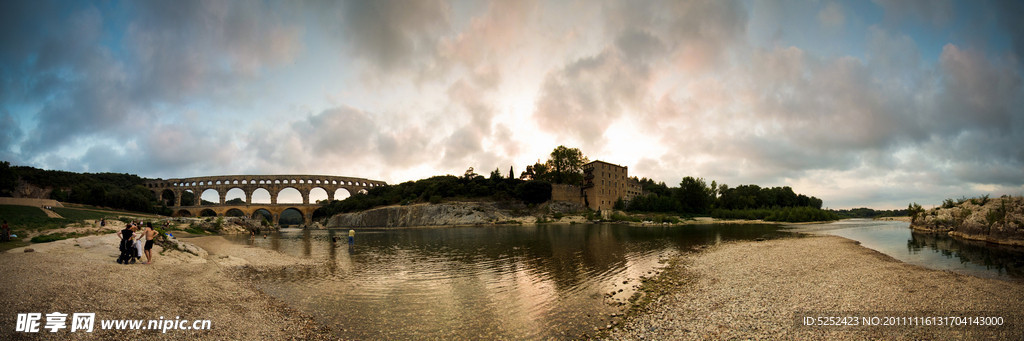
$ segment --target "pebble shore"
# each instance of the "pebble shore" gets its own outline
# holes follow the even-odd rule
[[[696,254],[684,255],[685,259],[646,285],[661,283],[686,283],[676,291],[655,298],[632,314],[618,327],[605,332],[598,338],[619,340],[794,339],[1021,339],[1024,335],[1024,284],[1018,282],[981,278],[906,264],[842,238],[831,236],[811,236],[755,242],[726,243]],[[824,315],[828,312],[846,312],[842,315],[879,316],[891,315],[914,316],[978,314],[1004,317],[1005,325],[998,327],[946,327],[924,326],[854,327],[809,327],[798,325],[799,316]]]

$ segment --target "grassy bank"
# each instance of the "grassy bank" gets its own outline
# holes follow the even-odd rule
[[[127,213],[104,211],[97,209],[88,209],[61,207],[54,207],[52,210],[64,218],[49,218],[44,211],[38,207],[13,205],[0,205],[0,218],[7,221],[13,234],[18,235],[12,241],[0,244],[0,250],[6,250],[27,245],[29,240],[34,243],[42,243],[71,238],[75,238],[91,234],[86,232],[67,232],[47,233],[45,231],[61,229],[70,224],[83,223],[87,220],[98,220],[102,218],[113,219]],[[32,239],[27,238],[29,234],[36,234]]]

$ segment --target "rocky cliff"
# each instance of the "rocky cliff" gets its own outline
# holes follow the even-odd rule
[[[910,227],[916,230],[947,234],[956,237],[1011,245],[1024,246],[1024,197],[1015,197],[1005,196],[1000,198],[978,198],[964,201],[957,204],[950,203],[940,207],[925,211],[913,217]]]
[[[360,212],[339,214],[331,217],[325,226],[329,228],[360,227],[401,227],[424,226],[465,225],[489,224],[514,221],[525,222],[532,222],[535,218],[528,213],[525,206],[494,203],[490,202],[454,202],[437,204],[417,204],[413,205],[380,207]]]

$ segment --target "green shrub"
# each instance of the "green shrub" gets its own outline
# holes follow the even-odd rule
[[[956,205],[952,198],[948,198],[943,201],[942,208],[952,208]]]
[[[611,220],[614,221],[636,222],[640,222],[641,220],[640,218],[628,215],[622,214],[621,214],[617,212],[611,215]]]
[[[1000,222],[1004,222],[1007,213],[1006,204],[1006,199],[1002,199],[1000,205],[1000,206],[995,209],[989,211],[986,215],[986,220],[990,226],[996,223]]]

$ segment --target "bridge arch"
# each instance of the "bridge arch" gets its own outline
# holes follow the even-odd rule
[[[262,221],[262,219],[266,219],[269,222],[273,223],[274,219],[274,216],[269,210],[262,208],[253,211],[250,217],[258,221]]]
[[[289,208],[296,209],[307,223],[311,223],[311,215],[320,205],[314,202],[323,198],[325,192],[328,200],[343,199],[348,195],[364,192],[370,188],[387,185],[382,181],[350,177],[322,175],[226,175],[199,177],[152,180],[143,185],[153,192],[154,197],[163,201],[170,207],[176,216],[225,215],[228,210],[237,209],[250,217],[260,209],[270,215],[269,221],[276,223],[283,211]],[[302,199],[301,203],[287,204],[277,204],[278,197],[285,188],[294,188]],[[233,198],[244,198],[244,204],[235,201],[231,203],[226,202],[229,196]],[[204,195],[211,204],[200,205]],[[309,200],[312,194],[314,200]],[[293,199],[296,197],[292,191]]]
[[[340,187],[336,189],[336,190],[333,197],[334,200],[343,200],[351,196],[351,194],[349,190],[343,187]]]
[[[283,226],[288,225],[299,225],[305,223],[307,220],[305,215],[300,209],[293,207],[289,207],[282,210],[278,218],[278,223]]]
[[[225,216],[232,217],[246,217],[245,213],[241,210],[237,208],[232,208],[227,210],[224,214]]]
[[[277,203],[283,204],[287,204],[304,203],[308,204],[308,194],[303,193],[294,187],[288,186],[281,189],[277,191]]]
[[[312,188],[307,196],[310,203],[316,203],[322,201],[330,200],[332,196],[328,195],[327,190],[322,187],[317,186]]]
[[[271,204],[275,202],[274,198],[266,188],[260,187],[253,190],[250,195],[250,204]]]
[[[215,217],[218,215],[217,214],[214,210],[207,208],[200,211],[199,214],[200,217]]]
[[[176,198],[179,196],[176,192],[169,188],[166,188],[160,191],[159,197],[164,204],[169,207],[176,206]]]
[[[225,203],[232,203],[232,200],[236,199],[240,199],[241,203],[245,204],[250,202],[249,194],[240,187],[232,187],[224,193]]]
[[[198,204],[201,206],[203,200],[205,200],[215,204],[223,204],[223,198],[218,190],[214,188],[206,188],[202,190],[199,200],[200,199]]]

